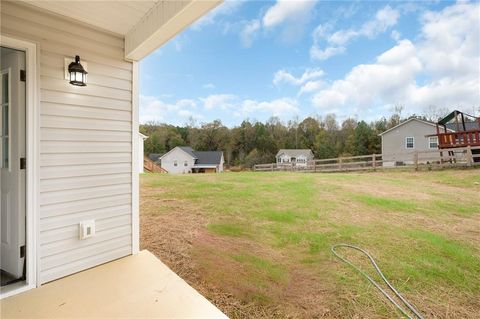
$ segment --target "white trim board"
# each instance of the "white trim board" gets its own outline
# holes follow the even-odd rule
[[[139,170],[138,166],[139,150],[139,143],[138,139],[139,129],[139,87],[138,89],[139,81],[139,63],[133,60],[132,67],[132,209],[132,254],[137,254],[139,251],[139,210]]]
[[[38,204],[39,156],[39,111],[38,102],[39,62],[37,59],[39,47],[34,43],[21,40],[1,34],[0,45],[14,49],[21,50],[26,52],[26,74],[27,78],[26,85],[26,180],[26,250],[27,261],[26,278],[25,283],[16,286],[11,289],[5,289],[0,295],[0,299],[37,287],[39,251],[39,227]]]

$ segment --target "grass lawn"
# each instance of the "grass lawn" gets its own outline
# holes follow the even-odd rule
[[[361,246],[372,253],[387,277],[427,318],[480,318],[480,170],[450,170],[431,172],[388,172],[313,174],[289,173],[232,173],[187,175],[149,174],[141,176],[141,247],[153,252],[182,277],[232,318],[391,318],[400,316],[366,280],[333,256],[329,248],[336,243],[350,243]],[[339,250],[343,254],[372,273],[365,259],[353,251]]]

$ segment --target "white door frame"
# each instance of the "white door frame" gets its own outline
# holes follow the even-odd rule
[[[12,288],[8,286],[1,290],[0,299],[31,289],[37,287],[39,251],[38,247],[39,245],[38,236],[39,232],[38,225],[38,200],[39,146],[39,121],[38,84],[39,78],[37,54],[38,47],[35,43],[29,42],[6,36],[2,34],[0,38],[0,45],[14,49],[25,51],[26,55],[26,195],[26,254],[27,258],[26,269],[26,281],[18,285],[12,284]]]

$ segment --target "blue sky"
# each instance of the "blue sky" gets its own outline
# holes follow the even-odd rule
[[[479,112],[480,100],[480,8],[478,2],[426,1],[418,2],[277,0],[273,1],[227,1],[218,7],[143,60],[140,65],[140,123],[151,121],[180,125],[193,121],[198,124],[218,119],[228,126],[236,125],[245,119],[264,121],[273,116],[279,117],[282,121],[309,116],[323,116],[333,112],[340,121],[348,117],[371,120],[390,115],[395,105],[403,105],[405,114],[415,113],[421,114],[430,106],[441,108],[460,108],[470,113]]]

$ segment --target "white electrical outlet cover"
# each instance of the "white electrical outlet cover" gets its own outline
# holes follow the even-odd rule
[[[88,221],[84,221],[80,222],[79,227],[79,237],[81,240],[89,238],[94,236],[95,234],[95,221],[93,220],[86,220]]]

